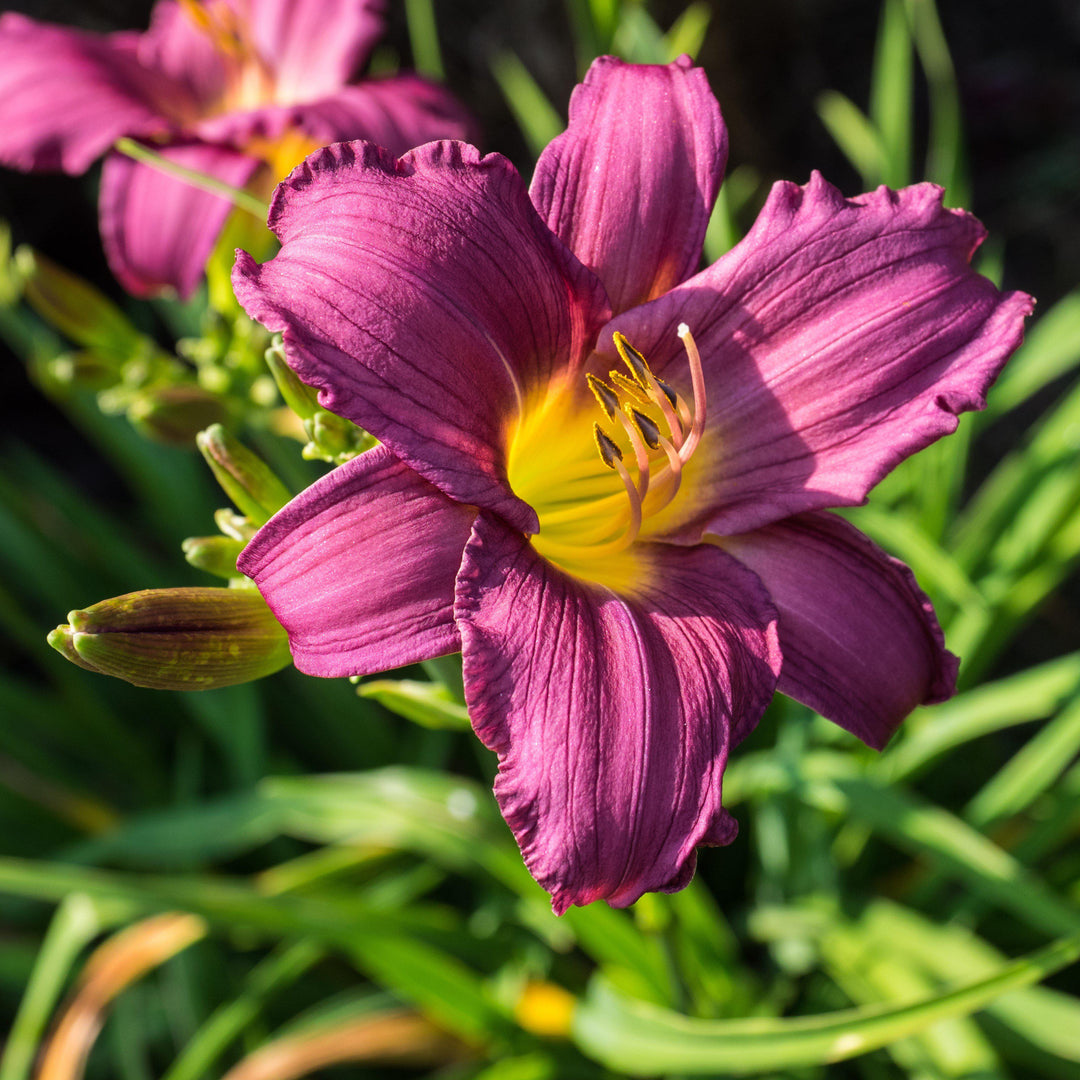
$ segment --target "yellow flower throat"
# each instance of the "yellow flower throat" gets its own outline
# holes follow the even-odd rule
[[[645,358],[617,331],[613,343],[629,374],[611,370],[608,382],[590,373],[585,376],[592,398],[565,382],[549,386],[524,408],[509,443],[508,477],[514,492],[536,510],[541,528],[531,541],[537,552],[569,573],[626,594],[646,577],[645,551],[633,542],[648,528],[648,520],[663,512],[685,489],[685,467],[702,442],[707,398],[699,353],[687,325],[677,328],[688,358],[692,385],[691,403],[652,372]],[[596,405],[604,422],[597,421]]]

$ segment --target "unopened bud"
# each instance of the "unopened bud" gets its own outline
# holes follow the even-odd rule
[[[439,683],[414,680],[400,680],[380,679],[358,684],[357,691],[359,696],[375,700],[391,711],[426,728],[466,730],[470,725],[469,715],[465,706],[460,704],[446,687]]]
[[[257,526],[252,523],[243,514],[238,514],[230,508],[219,508],[214,513],[214,522],[224,536],[237,540],[246,545],[252,538],[257,530]]]
[[[304,422],[311,441],[304,451],[304,456],[339,463],[366,450],[375,444],[374,438],[347,419],[320,408],[313,417]]]
[[[215,394],[195,385],[180,385],[142,391],[126,412],[129,419],[141,432],[158,441],[177,446],[189,447],[199,432],[208,426],[227,419],[228,411],[225,402]]]
[[[65,389],[76,387],[94,391],[98,391],[115,384],[121,376],[116,362],[92,348],[32,360],[35,375],[47,385]]]
[[[250,520],[259,525],[263,524],[291,499],[290,492],[262,460],[230,434],[218,423],[197,434],[196,442],[219,484],[241,512]]]
[[[144,590],[109,599],[68,614],[68,624],[57,627],[48,637],[49,644],[72,662],[98,673],[115,676],[135,685],[157,689],[202,690],[248,682],[277,671],[291,663],[287,635],[256,590],[244,588],[175,588]]]
[[[265,359],[270,372],[286,405],[302,419],[311,419],[319,408],[315,389],[302,382],[288,365],[285,359],[282,341],[279,336],[265,353]]]
[[[16,264],[23,278],[25,298],[43,319],[79,345],[98,349],[124,358],[153,347],[151,342],[135,328],[118,307],[101,292],[84,280],[28,247],[22,245],[15,254]]]
[[[243,542],[231,537],[221,536],[194,537],[183,540],[182,550],[187,561],[190,565],[222,578],[228,579],[241,577],[236,565],[240,554],[245,546]]]

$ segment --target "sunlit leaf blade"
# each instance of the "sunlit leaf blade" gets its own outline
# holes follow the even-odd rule
[[[565,125],[561,117],[520,59],[512,52],[506,51],[497,55],[492,61],[492,72],[518,124],[533,155],[537,156],[550,141],[563,130]]]
[[[949,751],[992,732],[1048,716],[1080,688],[1080,653],[1072,653],[967,691],[933,708],[919,711],[906,723],[902,736],[888,748],[875,769],[883,778],[895,780],[916,774]]]
[[[894,188],[903,186],[911,180],[912,108],[912,74],[913,64],[911,36],[904,0],[883,0],[873,67],[870,101],[870,120],[880,135],[885,163],[883,182]]]
[[[945,205],[955,207],[969,207],[971,202],[964,155],[960,100],[955,71],[936,8],[934,0],[905,0],[913,42],[928,84],[930,101],[930,127],[926,169],[926,178],[942,185],[945,189]]]
[[[1056,379],[1075,370],[1080,361],[1080,290],[1073,290],[1030,323],[1023,345],[1011,359],[988,398],[988,407],[982,419],[989,422],[1021,404],[1032,395]]]
[[[860,175],[864,187],[870,189],[881,183],[886,171],[886,155],[879,133],[870,120],[849,98],[837,91],[826,90],[818,98],[816,104],[818,115],[831,136]]]
[[[593,981],[588,996],[575,1016],[574,1039],[584,1051],[610,1067],[636,1077],[677,1071],[691,1076],[724,1071],[733,1075],[749,1075],[782,1069],[824,1064],[848,1059],[924,1030],[931,1024],[977,1011],[1004,993],[1034,984],[1080,957],[1080,935],[1070,935],[1043,949],[1002,966],[995,974],[902,1006],[865,1007],[822,1015],[787,1018],[763,1018],[729,1021],[698,1020],[625,997],[600,978]]]
[[[1019,813],[1028,807],[1062,775],[1080,751],[1080,698],[1076,698],[1058,716],[1044,726],[993,776],[982,787],[965,808],[964,817],[978,828],[984,828],[1006,817]]]

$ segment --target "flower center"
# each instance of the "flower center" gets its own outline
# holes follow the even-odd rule
[[[260,54],[246,22],[225,0],[180,0],[181,7],[194,26],[207,36],[224,61],[226,76],[225,90],[220,100],[208,111],[212,114],[250,110],[272,103],[275,99],[275,80],[270,67]]]
[[[691,403],[652,372],[645,357],[619,332],[613,340],[627,371],[611,371],[607,381],[590,373],[585,376],[591,399],[581,392],[581,386],[552,386],[534,406],[526,408],[509,443],[508,475],[513,491],[535,508],[541,528],[531,540],[537,552],[576,576],[624,589],[636,578],[634,544],[647,520],[669,506],[683,488],[684,468],[701,443],[705,420],[706,397],[700,357],[689,328],[683,323],[677,330],[687,353],[692,387]],[[603,423],[596,418],[599,405]]]

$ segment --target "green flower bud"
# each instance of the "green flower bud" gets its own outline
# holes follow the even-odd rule
[[[253,525],[243,514],[238,514],[230,508],[220,508],[214,512],[214,522],[224,536],[239,541],[245,545],[251,540],[257,530],[257,526]]]
[[[197,434],[196,442],[219,483],[240,511],[256,524],[262,525],[291,498],[290,492],[262,460],[230,434],[218,423]]]
[[[302,382],[285,361],[283,345],[280,337],[276,337],[274,343],[265,351],[265,360],[270,371],[287,406],[302,419],[311,419],[319,408],[316,392],[313,388]]]
[[[135,685],[158,689],[203,690],[247,682],[275,672],[291,663],[287,635],[256,590],[245,588],[176,588],[143,590],[99,602],[86,609],[69,612],[68,624],[59,626],[48,635],[49,644],[68,659],[86,669],[117,677]]]
[[[436,729],[449,729],[464,730],[470,728],[470,719],[466,707],[458,702],[450,691],[442,684],[412,680],[398,680],[380,679],[362,683],[356,688],[359,696],[376,700],[389,710],[424,727]]]
[[[43,319],[79,345],[99,349],[121,359],[154,347],[152,343],[134,327],[119,308],[101,292],[79,277],[26,246],[21,246],[15,254],[16,264],[23,278],[25,298]]]
[[[65,353],[32,358],[31,363],[35,376],[48,387],[66,390],[75,387],[98,391],[114,385],[120,377],[118,366],[112,359],[93,349],[87,349]]]
[[[189,447],[200,431],[210,425],[217,424],[228,417],[227,406],[221,398],[200,387],[192,385],[178,385],[143,391],[127,409],[128,419],[144,434],[158,441],[174,446]]]
[[[184,539],[182,549],[188,564],[222,578],[229,579],[242,577],[236,566],[238,558],[245,545],[242,541],[226,536],[209,536]]]

